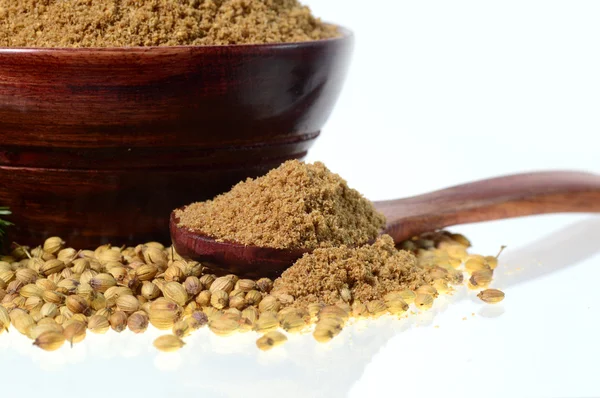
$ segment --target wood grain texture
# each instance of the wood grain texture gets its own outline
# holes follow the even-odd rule
[[[387,224],[383,232],[392,236],[397,243],[421,234],[454,225],[549,213],[582,212],[600,212],[600,176],[588,173],[572,172],[542,172],[516,175],[485,180],[458,186],[415,197],[375,203],[375,207],[387,217]],[[307,251],[300,251],[253,247],[231,242],[216,242],[211,238],[178,226],[178,221],[173,212],[170,222],[171,237],[177,251],[188,258],[209,262],[216,272],[253,276],[278,276]]]
[[[178,226],[179,220],[173,211],[171,215],[170,226],[172,241],[175,249],[181,256],[199,261],[209,268],[210,272],[220,275],[235,273],[237,275],[252,278],[258,278],[263,277],[276,278],[286,269],[309,250],[291,250],[267,248],[245,245],[227,241],[219,242],[207,236],[192,231],[187,228]]]
[[[302,158],[314,142],[335,105],[345,79],[353,46],[353,34],[344,29],[342,38],[302,43],[213,47],[166,47],[107,49],[0,49],[0,204],[10,206],[14,214],[11,219],[16,225],[9,238],[23,244],[35,244],[48,235],[62,235],[71,245],[87,249],[108,241],[120,245],[155,239],[167,243],[169,215],[172,209],[191,202],[211,198],[247,177],[261,175],[287,159]]]
[[[0,167],[0,178],[10,190],[0,189],[0,203],[9,205],[14,212],[10,219],[15,225],[9,229],[8,240],[24,244],[40,244],[47,236],[60,236],[75,248],[92,248],[103,243],[111,243],[115,245],[132,244],[152,240],[169,243],[168,217],[172,209],[195,201],[211,199],[217,193],[226,191],[243,178],[262,175],[270,169],[279,165],[280,160],[253,165],[249,164],[242,168],[222,169],[198,168],[194,170],[73,170]]]
[[[563,171],[521,174],[479,181],[409,198],[375,203],[376,208],[388,218],[385,232],[393,237],[398,242],[423,233],[456,225],[533,215],[551,213],[590,212],[600,212],[600,176],[587,173]]]

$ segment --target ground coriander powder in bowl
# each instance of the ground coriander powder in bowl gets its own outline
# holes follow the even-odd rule
[[[248,245],[285,249],[312,249],[345,245],[351,247],[361,246],[376,239],[385,224],[385,217],[376,211],[372,203],[357,191],[350,188],[340,176],[330,171],[320,162],[309,164],[292,159],[262,177],[241,182],[229,191],[210,201],[195,203],[175,212],[181,226],[222,241],[231,241]]]
[[[308,7],[302,5],[296,0],[30,0],[24,1],[0,0],[0,47],[118,47],[191,45],[197,46],[276,43],[311,41],[336,37],[340,34],[336,27],[322,22],[313,16]]]

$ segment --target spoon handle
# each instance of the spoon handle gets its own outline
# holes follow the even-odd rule
[[[585,213],[600,212],[600,175],[582,172],[556,171],[520,174],[478,181],[404,199],[376,202],[375,207],[387,217],[386,233],[392,236],[397,243],[423,233],[455,225],[549,213]]]

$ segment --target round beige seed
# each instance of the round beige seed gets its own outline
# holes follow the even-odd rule
[[[125,312],[121,311],[116,311],[110,316],[109,321],[110,325],[113,330],[119,333],[123,331],[127,326],[127,322],[128,318]]]
[[[487,289],[482,291],[477,295],[482,301],[492,304],[498,303],[504,300],[505,296],[505,293],[497,289]]]
[[[65,325],[63,333],[65,340],[69,342],[72,348],[74,343],[78,343],[84,340],[86,336],[86,327],[85,323],[78,321],[68,321]]]
[[[165,297],[171,300],[181,306],[184,306],[188,300],[188,295],[185,289],[180,283],[176,282],[168,282],[163,289],[163,293]]]
[[[223,290],[216,290],[212,292],[210,302],[213,307],[217,309],[221,309],[226,308],[229,302],[229,297],[228,293]]]
[[[63,334],[59,332],[55,331],[46,331],[38,336],[32,344],[46,351],[54,351],[59,349],[65,342],[65,338]]]
[[[434,301],[434,297],[432,295],[428,294],[418,294],[415,299],[414,303],[416,307],[422,310],[426,310],[430,309],[433,305]]]
[[[228,295],[233,289],[235,284],[234,283],[230,277],[226,276],[225,277],[221,277],[216,279],[210,286],[210,287],[209,291],[214,294],[216,291],[220,290],[226,292]]]
[[[91,317],[88,322],[88,329],[94,333],[103,334],[107,332],[110,327],[110,324],[107,318],[104,316],[96,314]]]
[[[267,295],[262,299],[258,305],[259,311],[262,312],[271,311],[276,313],[280,310],[281,306],[280,302],[279,301],[276,297],[269,295]]]

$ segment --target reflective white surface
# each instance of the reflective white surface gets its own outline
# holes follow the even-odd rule
[[[84,343],[52,353],[41,352],[16,333],[0,335],[1,396],[28,396],[44,391],[44,398],[72,396],[97,397],[164,397],[173,394],[204,397],[359,397],[384,396],[423,397],[599,397],[598,377],[600,298],[600,218],[582,215],[556,215],[495,222],[454,228],[472,238],[475,253],[495,254],[502,243],[507,245],[493,286],[506,290],[506,300],[498,306],[483,305],[472,293],[460,293],[444,303],[440,299],[432,312],[398,321],[387,319],[351,326],[328,346],[317,345],[310,336],[293,336],[283,348],[264,354],[255,349],[253,333],[223,340],[203,330],[189,338],[185,349],[173,355],[159,354],[150,346],[158,331],[139,336],[128,334],[89,335]],[[425,2],[336,0],[306,0],[321,17],[352,27],[358,36],[354,64],[338,107],[308,159],[321,160],[373,200],[403,197],[485,177],[539,169],[569,168],[600,172],[599,148],[600,144],[600,54],[598,50],[600,3],[593,1],[429,1]]]
[[[89,334],[85,341],[72,349],[66,346],[51,354],[31,346],[31,342],[14,331],[0,335],[0,371],[4,380],[3,393],[7,395],[45,392],[45,397],[64,397],[65,388],[93,397],[138,395],[152,397],[168,394],[195,394],[212,397],[359,397],[396,392],[398,396],[452,396],[469,397],[494,396],[593,397],[599,395],[596,360],[600,355],[597,337],[600,332],[600,291],[596,288],[600,275],[600,217],[574,216],[551,216],[500,222],[457,228],[474,238],[475,251],[494,252],[502,242],[509,246],[503,257],[493,286],[503,289],[507,295],[504,302],[494,306],[481,303],[472,292],[463,289],[451,297],[437,300],[433,310],[398,320],[389,318],[359,322],[346,329],[329,345],[318,345],[310,335],[292,336],[286,345],[267,353],[260,352],[254,345],[257,335],[253,333],[227,338],[216,337],[204,329],[188,338],[185,348],[174,354],[157,353],[152,347],[152,340],[162,332],[154,330],[139,336],[130,333],[98,335]]]

